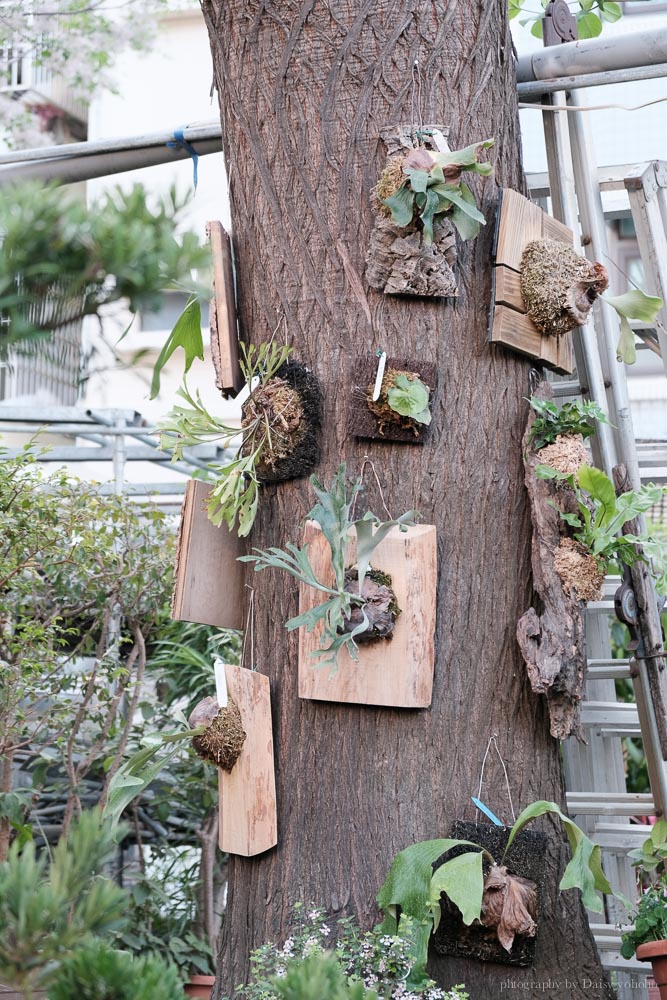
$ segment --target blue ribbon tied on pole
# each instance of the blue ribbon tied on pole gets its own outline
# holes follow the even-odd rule
[[[166,143],[167,147],[174,149],[181,148],[185,150],[191,158],[193,163],[193,183],[195,192],[196,192],[198,181],[198,163],[199,155],[191,144],[184,138],[184,129],[180,128],[173,132],[173,140]]]

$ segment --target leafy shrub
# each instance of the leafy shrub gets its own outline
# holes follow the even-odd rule
[[[21,848],[17,840],[10,848],[7,861],[0,864],[0,981],[29,996],[35,988],[47,986],[57,971],[60,963],[80,947],[82,942],[92,935],[108,935],[124,924],[127,894],[112,881],[100,875],[102,868],[111,858],[115,849],[114,835],[110,827],[101,825],[98,811],[83,812],[78,821],[72,825],[68,838],[60,841],[53,851],[51,860],[44,854],[38,857],[31,841]],[[76,990],[68,998],[78,995]]]
[[[284,977],[276,977],[271,981],[277,997],[281,1000],[378,1000],[377,993],[365,990],[360,983],[348,984],[340,967],[333,956],[324,954],[310,956],[300,962],[291,962]]]
[[[153,956],[136,958],[125,952],[115,950],[103,942],[96,939],[77,949],[61,966],[57,977],[47,994],[48,1000],[148,1000],[183,1000],[183,988],[176,970],[173,966]]]
[[[419,986],[410,986],[414,962],[413,943],[408,937],[382,933],[378,930],[362,932],[353,917],[338,920],[333,928],[329,925],[324,910],[297,902],[293,909],[293,919],[289,935],[282,945],[267,943],[251,954],[251,975],[249,983],[236,988],[236,995],[246,1000],[286,1000],[287,995],[281,991],[281,983],[293,970],[310,969],[309,960],[331,953],[348,986],[355,984],[362,989],[372,989],[384,1000],[469,1000],[461,985],[445,991],[424,975]],[[303,973],[296,971],[288,982],[300,984]],[[356,999],[355,994],[342,993],[346,1000]],[[362,991],[359,996],[371,1000]],[[319,1000],[321,995],[312,994]]]

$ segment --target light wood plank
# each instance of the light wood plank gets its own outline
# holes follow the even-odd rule
[[[499,226],[495,265],[504,265],[517,271],[521,270],[521,260],[525,246],[533,240],[541,238],[543,225],[542,220],[543,213],[541,209],[516,191],[505,188],[502,192]]]
[[[212,487],[203,481],[191,480],[187,483],[183,505],[178,539],[171,618],[220,627],[243,630],[244,569],[238,558],[244,551],[240,539],[224,525],[217,527],[210,522],[204,505]]]
[[[216,386],[225,397],[235,397],[244,385],[244,379],[240,368],[236,306],[231,244],[228,235],[219,221],[209,221],[206,228],[211,247],[213,266],[213,296],[210,313],[211,337],[211,350],[216,376]]]
[[[536,360],[540,363],[562,374],[572,374],[574,367],[571,333],[559,338],[542,336],[527,315],[501,305],[494,308],[493,322],[490,334],[490,342],[501,344]]]
[[[546,213],[542,212],[542,237],[560,241],[572,246],[574,242],[573,233],[567,226]]]
[[[505,266],[498,266],[495,270],[495,303],[501,305],[505,305],[517,311],[525,313],[525,307],[521,291],[519,273]]]
[[[222,851],[251,858],[277,845],[277,812],[270,690],[269,678],[263,674],[234,665],[226,665],[225,671],[229,696],[235,701],[239,709],[246,738],[240,757],[230,772],[219,769],[219,807],[220,811],[219,846]]]
[[[359,661],[352,661],[345,649],[339,653],[337,673],[317,667],[317,659],[308,655],[319,646],[321,627],[308,634],[304,628],[299,631],[299,697],[308,699],[409,708],[425,708],[431,704],[434,666],[434,639],[436,608],[437,562],[436,527],[429,525],[417,525],[402,533],[398,528],[392,529],[373,554],[373,567],[389,573],[401,612],[391,640],[359,645]],[[319,579],[333,581],[329,547],[316,522],[306,522],[303,541],[309,543],[309,559]],[[300,614],[322,602],[323,595],[312,588],[300,585]],[[347,558],[353,561],[355,544],[351,539]]]

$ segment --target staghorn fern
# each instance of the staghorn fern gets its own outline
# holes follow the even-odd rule
[[[255,549],[253,555],[240,557],[240,561],[254,563],[255,572],[270,568],[281,569],[305,584],[327,595],[327,599],[315,607],[289,620],[285,627],[290,631],[304,626],[309,633],[323,622],[322,646],[313,652],[313,656],[325,655],[317,666],[329,666],[335,670],[339,651],[345,647],[353,660],[358,659],[355,637],[368,629],[368,619],[363,611],[364,599],[360,596],[364,580],[370,568],[370,559],[373,552],[393,527],[414,521],[417,512],[410,510],[396,519],[382,522],[370,511],[360,518],[352,520],[354,499],[362,485],[360,478],[355,481],[348,496],[346,485],[346,466],[343,462],[337,470],[330,490],[326,489],[313,475],[310,480],[318,501],[306,517],[317,522],[331,550],[331,559],[334,576],[334,586],[330,587],[319,580],[310,562],[307,544],[300,548],[288,541],[284,550],[272,546],[267,550]],[[358,576],[358,592],[353,593],[345,589],[346,550],[351,529],[355,529],[357,541],[356,565]],[[362,608],[362,622],[349,634],[341,631],[354,606]]]

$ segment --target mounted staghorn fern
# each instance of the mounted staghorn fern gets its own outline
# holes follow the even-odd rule
[[[297,377],[303,379],[305,370],[298,365],[299,375],[292,370],[298,368],[289,361],[291,348],[270,343],[257,346],[241,345],[241,367],[247,386],[252,389],[244,410],[242,428],[226,425],[207,411],[198,392],[193,398],[185,383],[178,393],[187,405],[176,405],[161,424],[163,446],[173,448],[174,460],[181,458],[185,448],[207,443],[219,442],[224,448],[236,448],[236,455],[229,462],[209,466],[209,473],[216,480],[207,502],[210,521],[219,526],[224,520],[230,531],[238,520],[238,534],[245,537],[252,528],[257,511],[260,483],[269,477],[266,473],[303,445],[305,424],[313,421],[312,415],[306,413]],[[311,373],[306,373],[309,381],[316,381]]]
[[[488,139],[454,152],[435,152],[422,147],[409,151],[405,157],[390,160],[381,177],[375,192],[380,203],[390,210],[392,221],[399,227],[409,226],[416,214],[423,225],[424,243],[431,244],[434,236],[433,227],[435,219],[448,216],[464,241],[476,237],[485,220],[478,208],[472,190],[461,180],[464,171],[489,176],[493,171],[492,164],[479,162],[480,151],[494,145],[494,139]]]
[[[373,574],[371,567],[371,555],[393,527],[414,521],[417,512],[410,510],[396,519],[383,522],[370,511],[360,518],[353,519],[354,500],[362,485],[360,477],[355,481],[348,496],[346,484],[346,463],[339,466],[329,491],[313,476],[310,480],[318,501],[306,517],[317,522],[330,548],[335,585],[331,586],[318,579],[309,559],[308,544],[300,548],[288,541],[285,551],[274,547],[267,550],[254,549],[256,554],[242,557],[240,561],[253,562],[255,571],[271,568],[282,569],[300,582],[325,594],[327,599],[315,607],[289,620],[285,627],[290,631],[304,626],[309,633],[322,623],[322,645],[312,655],[326,657],[317,664],[336,669],[338,652],[345,647],[353,660],[357,660],[357,641],[363,641],[364,634],[372,631],[374,615],[366,584]],[[356,534],[357,549],[354,567],[346,566],[346,552],[352,528]],[[387,583],[378,585],[388,590],[392,581],[385,576]],[[399,611],[393,611],[394,620]]]

